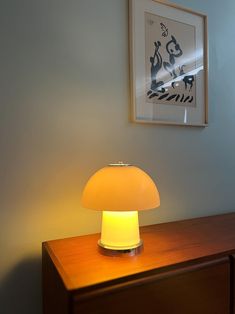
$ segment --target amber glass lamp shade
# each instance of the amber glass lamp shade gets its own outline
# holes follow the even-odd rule
[[[102,216],[102,225],[101,238],[97,244],[106,250],[119,251],[129,251],[137,248],[142,245],[139,234],[138,211],[150,209],[160,206],[160,197],[156,186],[148,174],[139,168],[128,164],[119,163],[107,166],[97,171],[88,181],[84,189],[82,197],[82,203],[84,207],[103,211]]]

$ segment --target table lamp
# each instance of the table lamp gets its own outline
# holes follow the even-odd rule
[[[129,253],[133,255],[140,252],[143,244],[139,234],[138,211],[150,209],[160,206],[160,201],[159,194],[155,184],[148,174],[139,168],[131,165],[120,162],[116,164],[111,164],[99,170],[93,175],[89,179],[83,191],[82,200],[82,205],[87,208],[103,211],[102,216],[102,225],[101,236],[98,245],[102,253],[108,255],[114,255],[122,253]]]

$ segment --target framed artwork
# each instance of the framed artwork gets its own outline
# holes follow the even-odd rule
[[[206,126],[208,123],[208,69],[207,46],[207,16],[182,7],[159,0],[129,0],[130,42],[131,89],[132,114],[134,122],[166,124],[193,126]]]

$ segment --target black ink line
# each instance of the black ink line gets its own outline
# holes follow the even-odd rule
[[[170,94],[168,93],[165,94],[159,97],[159,100],[161,100],[165,98]]]
[[[189,102],[190,104],[193,100],[193,96],[191,96],[191,100],[190,98]]]
[[[177,102],[179,99],[180,98],[180,94],[178,94],[175,100]]]
[[[187,102],[190,97],[191,96],[187,96],[184,101],[184,103]]]
[[[155,97],[159,95],[156,93],[154,93],[150,95],[149,97],[151,100],[154,96]]]
[[[174,94],[170,96],[167,98],[167,101],[169,101],[173,99],[178,95],[176,94]]]

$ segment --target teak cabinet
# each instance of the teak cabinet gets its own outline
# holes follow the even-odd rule
[[[133,257],[129,256],[110,257],[101,255],[98,251],[97,246],[98,234],[44,242],[42,247],[43,277],[43,304],[44,314],[123,314],[127,313],[146,314],[235,314],[235,291],[234,287],[235,279],[235,213],[154,225],[141,228],[141,237],[144,242],[144,249],[141,254]]]

